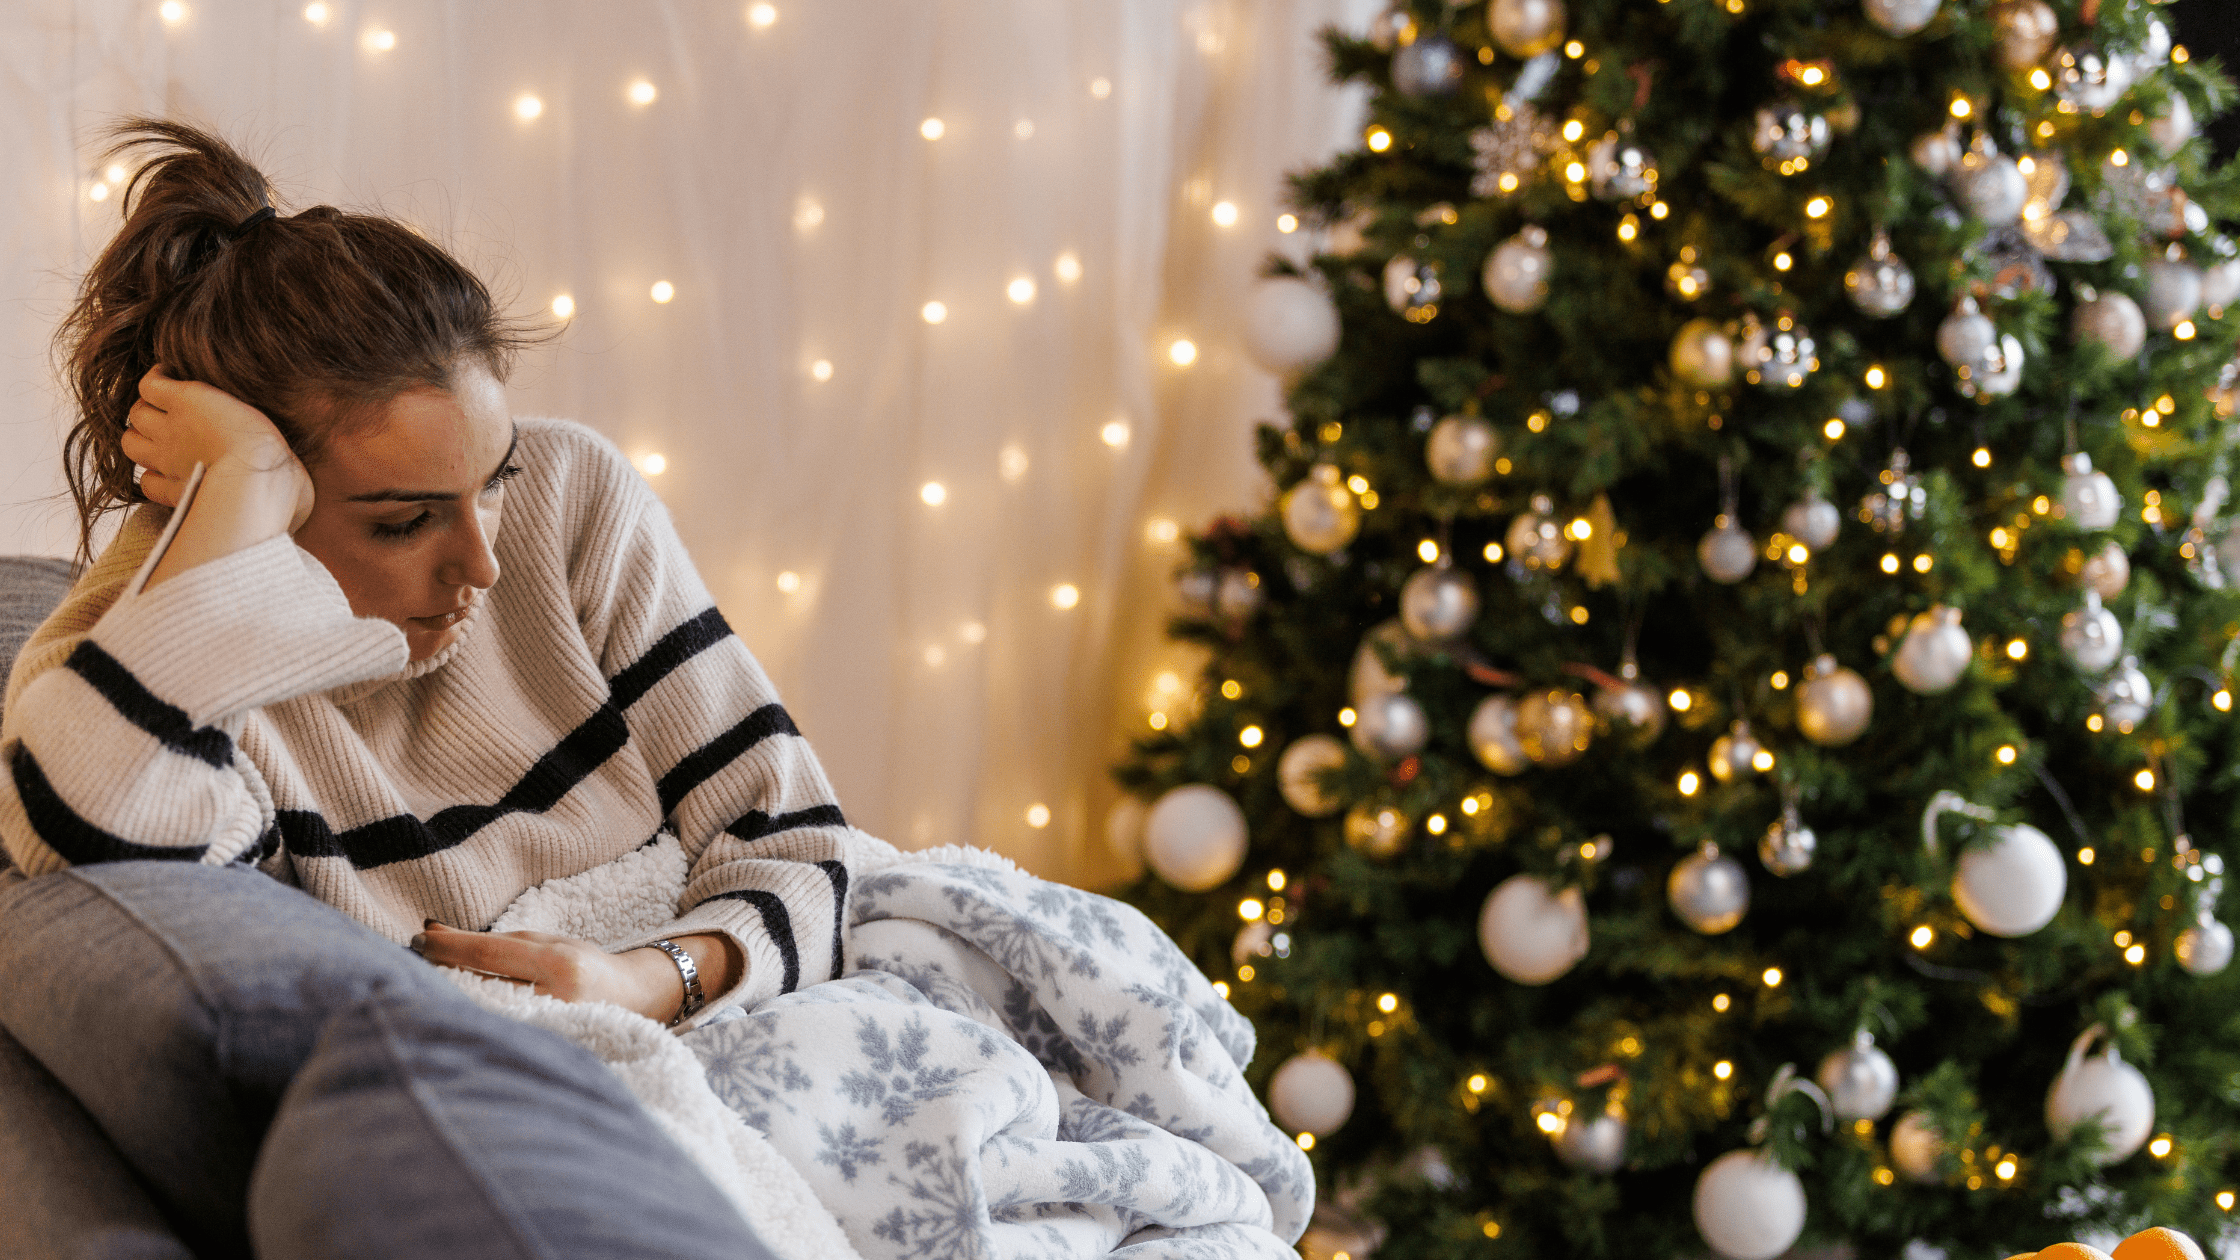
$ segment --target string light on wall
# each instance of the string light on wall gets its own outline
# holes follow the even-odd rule
[[[1071,284],[1081,279],[1083,272],[1082,263],[1075,253],[1068,251],[1057,256],[1053,265],[1053,272],[1062,283]]]
[[[188,11],[186,5],[179,0],[165,0],[159,5],[158,12],[163,21],[169,24],[176,25],[184,21]]]
[[[938,643],[925,647],[923,654],[923,658],[927,666],[937,668],[945,663],[946,657],[945,651]]]
[[[372,29],[363,36],[362,44],[368,51],[383,53],[394,50],[397,43],[397,38],[394,32],[386,29]]]
[[[779,16],[777,8],[770,3],[757,3],[747,6],[746,19],[750,26],[760,29],[766,29],[775,24]]]
[[[302,15],[307,22],[315,26],[322,27],[328,24],[332,17],[331,7],[322,0],[315,0],[304,8]]]
[[[939,140],[945,133],[945,123],[939,117],[929,117],[922,122],[919,129],[922,136],[929,141]]]
[[[944,485],[937,481],[928,481],[921,486],[919,496],[927,506],[940,506],[946,501],[947,491]]]
[[[1105,444],[1116,449],[1124,448],[1128,444],[1131,434],[1130,426],[1125,420],[1114,419],[1106,423],[1100,431],[1100,436]]]
[[[796,230],[805,233],[813,230],[823,222],[826,213],[820,203],[811,197],[804,195],[797,199],[793,220]]]
[[[1179,540],[1180,530],[1178,523],[1168,518],[1156,517],[1149,520],[1146,525],[1145,534],[1147,541],[1161,545],[1171,544]]]
[[[1089,86],[1090,93],[1093,98],[1101,100],[1109,98],[1113,90],[1113,85],[1109,79],[1102,77],[1097,77],[1092,80]]]
[[[1036,295],[1037,287],[1033,279],[1025,276],[1020,276],[1011,280],[1006,287],[1006,294],[1012,303],[1023,306],[1032,303]]]
[[[1028,470],[1030,462],[1028,455],[1024,448],[1014,443],[1006,445],[999,453],[999,473],[1006,483],[1016,483],[1024,477]]]
[[[1078,587],[1070,583],[1061,583],[1054,587],[1049,595],[1052,606],[1062,611],[1072,609],[1080,603],[1081,593]]]
[[[517,98],[514,104],[514,112],[521,121],[532,121],[541,116],[544,106],[541,100],[534,95],[525,93]]]
[[[1046,827],[1051,819],[1051,812],[1047,805],[1037,801],[1027,809],[1025,817],[1029,826],[1038,829]]]
[[[552,301],[550,308],[555,317],[564,320],[571,319],[576,310],[576,304],[572,296],[565,294],[557,295]]]
[[[967,621],[959,627],[959,637],[968,644],[977,645],[984,642],[988,633],[985,625],[977,621]]]
[[[1035,124],[1029,119],[1020,119],[1014,125],[1014,135],[1019,139],[1024,140],[1032,138],[1035,133]]]
[[[111,190],[107,183],[96,181],[89,186],[87,193],[90,200],[97,202],[105,201]]]
[[[675,293],[675,286],[667,280],[661,280],[656,282],[651,286],[650,293],[651,300],[658,304],[666,304],[673,300]]]
[[[1299,225],[1299,221],[1295,215],[1287,212],[1278,216],[1276,220],[1276,226],[1279,233],[1286,234],[1294,233]]]
[[[643,78],[632,82],[626,89],[626,99],[633,105],[644,106],[652,104],[658,98],[658,91],[655,85]]]
[[[945,304],[939,301],[929,301],[922,306],[920,314],[925,323],[937,325],[945,321],[948,314]]]
[[[829,381],[834,373],[834,366],[829,359],[817,359],[810,366],[810,374],[814,380],[820,383]]]
[[[658,476],[665,472],[668,465],[665,455],[658,452],[647,452],[636,457],[633,462],[642,474],[648,477]]]
[[[1193,341],[1186,338],[1177,338],[1168,346],[1168,358],[1177,367],[1189,367],[1198,359],[1198,348]]]
[[[1239,218],[1239,211],[1234,203],[1227,201],[1220,201],[1211,208],[1210,217],[1217,226],[1226,228],[1235,225]]]
[[[802,586],[802,578],[798,573],[789,570],[780,572],[776,578],[776,586],[781,593],[790,594],[798,593]]]

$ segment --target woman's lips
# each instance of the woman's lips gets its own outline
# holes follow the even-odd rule
[[[429,617],[421,617],[408,619],[413,626],[426,631],[439,631],[446,630],[464,619],[472,609],[472,605],[445,614]]]

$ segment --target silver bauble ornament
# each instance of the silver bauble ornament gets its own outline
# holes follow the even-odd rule
[[[1271,957],[1274,953],[1273,940],[1276,929],[1263,918],[1254,920],[1243,925],[1233,940],[1231,952],[1232,966],[1242,966],[1254,963],[1257,959]]]
[[[1417,26],[1414,16],[1407,8],[1404,0],[1394,0],[1393,4],[1371,19],[1367,32],[1368,41],[1379,51],[1389,53],[1404,42],[1413,40],[1416,36]]]
[[[1175,578],[1176,591],[1185,615],[1196,617],[1210,617],[1214,610],[1214,602],[1219,589],[1220,576],[1216,571],[1207,569],[1190,569],[1177,574]]]
[[[1706,843],[1695,853],[1681,859],[1670,872],[1667,883],[1667,900],[1676,915],[1692,930],[1707,936],[1729,932],[1743,920],[1751,900],[1747,871],[1738,861],[1721,853],[1715,844]]]
[[[1231,568],[1222,571],[1217,585],[1213,611],[1221,618],[1228,621],[1241,621],[1257,611],[1264,599],[1259,576],[1250,570]]]
[[[2151,682],[2138,667],[2134,657],[2125,656],[2119,666],[2095,689],[2095,695],[2105,722],[2119,733],[2130,734],[2151,711],[2155,700]]]
[[[1541,877],[1518,873],[1494,887],[1483,906],[1478,926],[1480,946],[1490,965],[1504,977],[1521,985],[1543,985],[1558,979],[1589,952],[1589,928],[1582,893],[1575,886],[1555,893]]]
[[[1938,694],[1954,687],[1965,672],[1973,656],[1973,644],[1961,623],[1961,610],[1941,604],[1914,616],[1892,660],[1892,671],[1902,685],[1920,695]]]
[[[1728,384],[1734,373],[1735,349],[1727,334],[1712,320],[1699,318],[1688,321],[1677,332],[1670,346],[1669,361],[1673,372],[1686,384],[1700,388],[1714,388]]]
[[[2000,337],[1997,347],[1985,356],[1977,368],[1962,377],[1959,383],[1961,392],[1966,396],[1986,401],[2011,394],[2020,386],[2025,357],[2023,347],[2017,336],[2006,334]]]
[[[1854,263],[1844,276],[1846,292],[1856,308],[1871,318],[1886,318],[1902,313],[1910,304],[1916,292],[1916,280],[1909,266],[1892,250],[1887,232],[1878,229],[1867,253]]]
[[[1829,1098],[1834,1115],[1839,1121],[1878,1120],[1893,1107],[1900,1083],[1896,1064],[1876,1045],[1872,1034],[1863,1029],[1857,1032],[1851,1045],[1823,1057],[1814,1078]]]
[[[1972,296],[1963,296],[1939,326],[1935,337],[1939,355],[1956,370],[1973,370],[1996,345],[1998,334],[1995,324],[1983,314]]]
[[[2129,558],[2119,543],[2111,538],[2101,550],[2084,560],[2079,575],[2084,585],[2098,593],[2105,600],[2115,599],[2126,589],[2130,572]]]
[[[1708,754],[1708,768],[1716,782],[1727,783],[1762,771],[1761,760],[1771,761],[1763,747],[1751,732],[1747,722],[1737,719],[1729,731],[1715,739]]]
[[[1465,69],[1464,55],[1452,41],[1439,34],[1423,34],[1412,42],[1395,50],[1390,65],[1392,87],[1404,95],[1415,97],[1443,96],[1453,92],[1462,81]]]
[[[2064,615],[2060,640],[2061,648],[2078,668],[2092,674],[2101,673],[2116,663],[2122,652],[2123,630],[2113,613],[2104,608],[2098,591],[2087,589],[2083,607]]]
[[[1348,810],[1343,822],[1344,837],[1349,847],[1374,860],[1382,861],[1397,856],[1406,846],[1412,827],[1412,820],[1396,807],[1363,802]]]
[[[1379,624],[1363,637],[1355,653],[1348,677],[1348,698],[1356,708],[1375,697],[1406,690],[1407,678],[1406,673],[1396,673],[1385,665],[1386,654],[1404,662],[1422,646],[1411,638],[1398,620],[1394,619]]]
[[[2148,128],[2150,139],[2156,148],[2166,157],[2174,156],[2195,134],[2196,122],[2190,106],[2183,94],[2173,92],[2165,113],[2149,121]]]
[[[2081,302],[2073,310],[2070,326],[2072,338],[2079,343],[2090,341],[2105,346],[2115,361],[2124,362],[2134,359],[2144,346],[2147,330],[2144,313],[2133,299],[2121,292],[2108,291]]]
[[[1503,310],[1519,314],[1529,313],[1540,308],[1548,297],[1552,258],[1545,229],[1537,225],[1528,225],[1514,235],[1504,240],[1489,254],[1481,275],[1484,290],[1492,303]]]
[[[1992,227],[2009,226],[2019,220],[2029,198],[2029,183],[2013,158],[1997,153],[1969,153],[1963,160],[1954,180],[1954,191],[1962,206],[1975,218]]]
[[[1769,873],[1784,878],[1801,873],[1810,867],[1816,852],[1817,838],[1814,832],[1803,824],[1795,808],[1785,805],[1782,817],[1771,824],[1759,843],[1758,851],[1762,864]]]
[[[1831,128],[1825,115],[1811,111],[1794,101],[1781,100],[1759,108],[1754,117],[1751,139],[1753,149],[1771,166],[1780,163],[1816,159],[1827,150]]]
[[[2135,68],[2128,58],[2104,53],[2088,46],[2079,45],[2061,51],[2056,59],[2054,89],[2058,98],[2076,108],[2089,112],[2104,111],[2119,100],[2135,79]]]
[[[1514,518],[1506,532],[1504,541],[1509,556],[1528,570],[1552,571],[1561,567],[1572,555],[1573,544],[1563,531],[1561,524],[1553,518],[1553,502],[1547,495],[1535,495],[1531,504],[1531,510]]]
[[[1350,1116],[1355,1100],[1355,1084],[1346,1068],[1318,1050],[1309,1050],[1284,1061],[1276,1070],[1267,1087],[1269,1111],[1287,1131],[1326,1136],[1340,1128]]]
[[[1842,514],[1840,509],[1821,495],[1817,488],[1807,489],[1806,496],[1784,510],[1782,518],[1783,531],[1812,551],[1823,550],[1832,544],[1840,533]]]
[[[1792,391],[1802,386],[1819,365],[1815,344],[1806,328],[1787,312],[1781,312],[1771,324],[1752,323],[1736,350],[1747,381],[1773,393]]]
[[[1590,1118],[1581,1116],[1572,1117],[1555,1139],[1555,1153],[1568,1167],[1604,1175],[1615,1171],[1624,1163],[1627,1126],[1623,1118],[1614,1112],[1606,1111]]]
[[[2151,259],[2145,264],[2146,287],[2140,301],[2141,311],[2152,328],[2167,331],[2191,317],[2201,305],[2203,274],[2180,257],[2164,256]]]
[[[1922,134],[1911,143],[1908,150],[1910,159],[1932,177],[1941,180],[1947,177],[1958,168],[1965,153],[1965,149],[1959,138],[1956,125]]]
[[[1655,156],[1631,137],[1611,131],[1589,148],[1587,159],[1590,187],[1596,197],[1612,201],[1630,201],[1653,192],[1660,177]]]
[[[1317,733],[1302,737],[1285,749],[1278,762],[1277,773],[1280,794],[1292,809],[1309,818],[1326,817],[1345,807],[1343,798],[1324,789],[1321,783],[1324,776],[1344,766],[1347,760],[1344,745],[1330,735]]]
[[[1591,705],[1606,734],[1625,746],[1640,749],[1652,743],[1663,733],[1667,720],[1665,699],[1657,691],[1640,683],[1634,672],[1623,672],[1615,685],[1600,687]]]
[[[1495,41],[1510,56],[1522,59],[1531,57],[1562,44],[1567,11],[1562,0],[1491,0],[1486,13],[1487,26]]]
[[[2196,923],[2180,932],[2174,943],[2175,957],[2185,971],[2198,976],[2214,975],[2225,969],[2233,958],[2235,943],[2231,929],[2205,911]]]
[[[1382,287],[1385,298],[1392,310],[1415,322],[1424,322],[1436,314],[1443,290],[1438,265],[1432,262],[1419,260],[1407,255],[1398,255],[1389,260],[1382,274]]]
[[[1397,761],[1421,751],[1430,738],[1428,719],[1420,703],[1403,691],[1368,699],[1358,705],[1356,719],[1351,729],[1352,743],[1366,755],[1383,761]]]
[[[2222,310],[2240,299],[2240,258],[2231,258],[2212,264],[2202,269],[2201,305],[2209,311],[2212,318],[2218,317]]]
[[[1204,892],[1224,882],[1238,870],[1246,853],[1248,830],[1244,813],[1227,793],[1206,784],[1187,784],[1168,790],[1153,805],[1145,820],[1143,838],[1145,862],[1162,880],[1183,891]]]
[[[1331,298],[1319,285],[1297,276],[1278,276],[1260,280],[1254,288],[1247,314],[1245,342],[1248,353],[1262,368],[1282,376],[1327,359],[1338,347],[1341,329],[1339,317]]]
[[[1889,1149],[1892,1165],[1908,1179],[1917,1183],[1932,1183],[1940,1179],[1938,1166],[1945,1149],[1944,1142],[1925,1111],[1908,1111],[1893,1125],[1889,1138]]]
[[[1798,1175],[1779,1165],[1761,1148],[1731,1150],[1705,1167],[1694,1188],[1692,1200],[1693,1221],[1707,1246],[1724,1260],[1771,1260],[1787,1251],[1801,1233],[1807,1213],[1807,1199]]]
[[[2062,459],[2065,472],[2061,495],[2065,518],[2073,527],[2084,530],[2103,530],[2112,527],[2119,518],[2123,501],[2112,480],[2103,472],[2096,470],[2089,455],[2083,452],[2073,452]]]
[[[1578,758],[1589,745],[1593,722],[1591,712],[1583,698],[1577,694],[1560,690],[1532,692],[1517,706],[1516,737],[1526,756],[1537,765],[1551,767],[1566,765]]]
[[[1475,621],[1479,612],[1480,602],[1475,582],[1468,572],[1445,562],[1418,570],[1403,585],[1400,596],[1400,614],[1403,625],[1412,636],[1427,643],[1449,642],[1463,635]]]
[[[2059,34],[2059,20],[2044,0],[2002,0],[1992,9],[1996,32],[1995,54],[2003,67],[2011,71],[2025,71],[2039,63],[2052,48]]]
[[[1476,416],[1456,415],[1443,418],[1432,429],[1426,441],[1426,463],[1434,478],[1444,484],[1459,486],[1475,485],[1490,476],[1500,449],[1498,433],[1488,421]]]
[[[1475,709],[1468,725],[1467,736],[1474,754],[1488,769],[1505,776],[1519,775],[1533,764],[1525,753],[1517,733],[1517,705],[1511,696],[1497,694],[1485,698]]]
[[[1862,8],[1869,20],[1886,33],[1896,37],[1908,36],[1924,28],[1938,13],[1941,0],[1862,0]]]
[[[2102,1167],[2126,1159],[2144,1145],[2154,1126],[2155,1104],[2151,1085],[2138,1069],[2124,1062],[2111,1043],[2100,1055],[2087,1058],[2084,1052],[2095,1038],[2105,1033],[2105,1027],[2096,1024],[2073,1042],[2062,1072],[2049,1088],[2045,1110],[2047,1129],[2060,1140],[2088,1118],[2099,1119],[2104,1146],[2090,1158]]]
[[[1705,533],[1699,541],[1697,551],[1700,567],[1715,582],[1732,585],[1746,579],[1753,570],[1757,559],[1757,545],[1749,532],[1737,526],[1729,515],[1723,513],[1715,519],[1713,528]]]
[[[1849,744],[1868,728],[1873,712],[1872,690],[1856,671],[1839,665],[1831,654],[1822,654],[1807,667],[1798,698],[1797,722],[1801,732],[1814,743],[1830,748]]]
[[[1312,468],[1308,476],[1285,492],[1279,505],[1286,535],[1302,551],[1326,556],[1345,547],[1359,533],[1360,509],[1353,495],[1342,482],[1337,467],[1320,463]]]

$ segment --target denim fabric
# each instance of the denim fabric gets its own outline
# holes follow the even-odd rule
[[[246,1254],[252,1233],[264,1260],[301,1256],[464,1257],[766,1257],[766,1250],[718,1192],[663,1135],[601,1063],[563,1039],[480,1010],[414,955],[312,898],[248,869],[139,862],[82,867],[0,889],[0,1024],[80,1101],[190,1244],[202,1254]]]

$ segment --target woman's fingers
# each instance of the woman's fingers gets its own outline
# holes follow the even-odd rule
[[[513,933],[495,934],[467,932],[431,923],[426,931],[413,939],[413,947],[432,963],[459,967],[529,983],[538,991],[570,1001],[577,997],[583,969],[578,954],[589,947],[570,939],[543,933]]]

